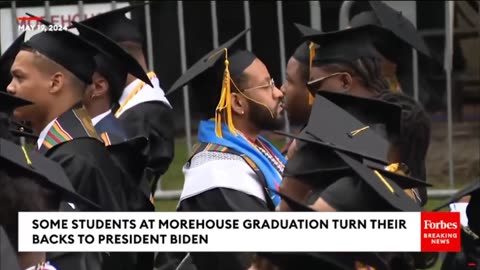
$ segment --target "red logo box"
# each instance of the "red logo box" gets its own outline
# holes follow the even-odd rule
[[[421,252],[459,252],[461,249],[461,234],[460,212],[421,212]]]

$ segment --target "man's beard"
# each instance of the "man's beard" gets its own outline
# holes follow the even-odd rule
[[[281,103],[279,102],[276,107],[272,111],[274,119],[268,109],[264,106],[247,99],[249,106],[250,111],[248,117],[249,121],[255,125],[258,129],[263,130],[277,130],[282,128],[284,124],[284,117],[283,112],[278,116],[278,110]]]

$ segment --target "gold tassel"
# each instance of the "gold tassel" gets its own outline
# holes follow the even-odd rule
[[[30,159],[27,151],[24,145],[22,145],[21,148],[24,154],[26,161],[29,166],[32,166],[32,163]]]
[[[220,100],[216,108],[215,117],[215,132],[217,137],[223,138],[222,129],[222,121],[223,123],[222,114],[225,109],[226,110],[227,124],[230,132],[235,135],[237,134],[234,127],[232,115],[231,104],[231,95],[230,82],[231,80],[229,68],[228,51],[225,47],[225,68],[221,95]]]
[[[309,48],[309,74],[310,74],[313,64],[313,60],[315,56],[315,43],[311,42],[310,41]],[[313,105],[314,99],[314,97],[310,91],[308,91],[308,103],[310,106]]]
[[[407,169],[403,169],[401,164],[399,163],[392,163],[385,167],[385,170],[396,173],[397,174],[405,176],[409,173],[405,172],[409,170]],[[404,189],[404,191],[407,195],[409,197],[413,200],[416,201],[420,201],[420,199],[416,191],[412,188],[413,189]]]

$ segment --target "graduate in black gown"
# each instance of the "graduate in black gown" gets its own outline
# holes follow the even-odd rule
[[[198,142],[193,153],[183,168],[185,180],[177,211],[273,211],[280,198],[267,191],[267,187],[278,188],[285,161],[280,152],[261,135],[261,130],[273,130],[283,127],[283,94],[275,85],[265,64],[251,52],[242,50],[235,51],[235,46],[248,30],[244,30],[197,61],[176,81],[167,93],[171,93],[187,84],[191,85],[196,95],[197,104],[201,104],[205,119],[200,122],[198,130]],[[192,259],[197,269],[221,269],[244,270],[250,266],[252,254],[248,253],[191,253]]]
[[[387,138],[399,130],[400,106],[374,99],[366,99],[343,94],[320,91],[316,97],[308,125],[299,136],[299,148],[288,162],[284,174],[291,181],[303,183],[314,191],[301,197],[282,186],[284,192],[296,196],[297,200],[312,204],[317,209],[323,211],[420,211],[417,194],[411,190],[417,187],[427,186],[423,181],[408,176],[408,167],[400,163],[390,163],[391,147]],[[390,264],[396,264],[395,269],[411,269],[423,267],[436,259],[436,254],[414,254],[393,252],[380,254]],[[284,211],[290,208],[281,207]]]
[[[88,115],[83,107],[79,104],[86,86],[90,83],[95,64],[93,56],[98,52],[96,48],[74,34],[67,31],[52,31],[37,34],[24,43],[19,51],[11,68],[13,79],[6,89],[9,93],[33,102],[35,104],[17,108],[14,112],[14,117],[20,120],[26,120],[31,122],[34,132],[39,135],[36,145],[37,150],[53,160],[61,164],[78,192],[101,206],[102,210],[109,211],[118,211],[126,209],[126,204],[121,185],[123,176],[116,168],[113,162],[96,132]],[[79,206],[82,211],[90,209]]]
[[[307,84],[310,91],[314,93],[320,90],[338,92],[364,97],[380,99],[400,105],[404,109],[401,119],[401,129],[389,138],[390,143],[397,145],[395,153],[410,167],[413,177],[426,180],[425,160],[427,150],[429,146],[430,125],[428,116],[420,104],[411,98],[400,93],[393,93],[388,87],[381,72],[380,65],[381,56],[371,40],[373,35],[390,33],[388,30],[371,25],[332,32],[316,33],[307,27],[297,25],[306,38],[320,45],[314,52],[313,62],[310,74],[311,79]],[[418,188],[419,201],[422,206],[427,202],[426,188]]]
[[[151,70],[147,75],[151,82],[150,85],[129,75],[124,85],[123,91],[119,97],[118,103],[119,107],[115,108],[114,115],[121,121],[129,137],[146,136],[150,141],[145,153],[149,160],[145,172],[143,184],[147,183],[153,196],[159,179],[167,170],[174,157],[174,127],[173,110],[160,85],[159,77]],[[134,22],[124,15],[136,8],[145,6],[140,4],[118,9],[95,16],[80,22],[98,30],[115,41],[135,58],[145,71],[148,69],[142,47],[144,43],[144,37]]]
[[[94,128],[90,118],[80,103],[87,85],[91,83],[92,74],[95,68],[94,56],[98,53],[98,49],[73,33],[66,31],[54,31],[38,33],[24,43],[13,64],[11,70],[13,78],[7,89],[9,93],[27,99],[35,104],[17,108],[14,112],[14,116],[18,119],[31,121],[34,132],[39,135],[36,145],[37,151],[60,164],[64,169],[77,192],[99,205],[103,211],[122,211],[127,210],[127,203],[124,192],[125,176],[112,159]],[[75,254],[70,253],[62,254],[55,254],[55,259],[59,260]],[[93,210],[85,205],[78,205],[75,209],[83,211]]]
[[[88,87],[83,100],[85,107],[92,119],[93,124],[97,132],[105,143],[109,152],[121,171],[126,175],[127,180],[124,184],[124,192],[127,199],[128,211],[155,211],[154,206],[150,198],[150,192],[148,185],[140,183],[147,163],[146,149],[148,142],[147,138],[143,136],[132,138],[128,136],[121,122],[113,114],[110,107],[117,104],[128,74],[132,74],[147,84],[151,83],[142,68],[135,59],[112,40],[100,32],[83,24],[74,22],[73,24],[79,32],[81,36],[95,44],[95,45],[103,51],[95,56],[95,60],[97,67],[93,77],[93,83]],[[113,253],[108,259],[108,265],[103,269],[147,269],[151,269],[142,265],[149,261],[153,262],[153,253]]]
[[[80,205],[87,206],[91,209],[100,209],[97,205],[75,192],[73,187],[63,169],[60,165],[37,152],[28,153],[24,148],[2,138],[9,130],[2,130],[0,136],[0,162],[3,166],[0,169],[0,203],[0,225],[3,229],[14,250],[18,250],[18,235],[22,232],[18,232],[18,211],[58,211],[61,202],[66,202],[73,206]],[[44,252],[27,252],[21,253],[15,252],[13,259],[11,253],[8,258],[0,257],[0,269],[9,270],[14,268],[3,268],[3,263],[14,260],[18,262],[21,269],[35,269],[30,267],[38,265],[43,265],[37,269],[54,270],[57,265],[53,262],[49,262]],[[99,269],[98,261],[89,259],[93,257],[85,256],[80,260],[72,260],[68,263],[63,265],[63,269]],[[4,246],[4,236],[0,236],[0,244]],[[4,256],[2,251],[0,255]]]
[[[83,103],[90,116],[97,133],[101,136],[113,158],[129,178],[126,188],[126,196],[128,200],[128,211],[154,211],[154,206],[150,199],[150,191],[147,184],[141,185],[142,175],[147,163],[145,152],[148,142],[147,137],[141,136],[132,138],[128,136],[120,120],[115,117],[111,109],[118,101],[128,74],[133,75],[146,83],[151,84],[147,76],[140,65],[135,59],[112,40],[97,30],[82,24],[74,22],[74,25],[80,33],[80,35],[93,43],[103,51],[95,56],[96,67],[93,77],[92,84],[88,86],[83,99]]]

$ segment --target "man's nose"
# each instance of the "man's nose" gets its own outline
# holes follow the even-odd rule
[[[15,93],[15,89],[13,85],[13,78],[7,86],[7,87],[6,91],[11,94],[14,95]]]

